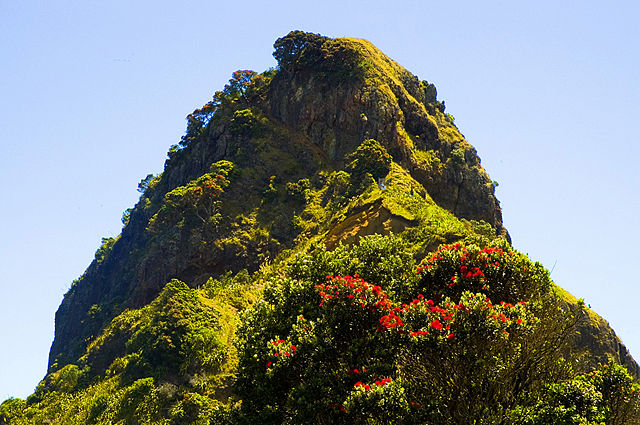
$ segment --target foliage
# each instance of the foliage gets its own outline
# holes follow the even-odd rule
[[[168,283],[158,298],[142,309],[126,311],[118,316],[90,346],[81,361],[83,367],[71,364],[47,376],[28,400],[10,399],[0,405],[0,423],[13,425],[50,423],[58,425],[113,424],[191,424],[228,423],[233,415],[234,401],[228,388],[237,361],[236,350],[232,343],[237,323],[235,312],[249,307],[256,298],[247,288],[251,283],[251,277],[245,272],[234,275],[227,275],[220,280],[211,279],[202,290],[191,289],[178,280]],[[227,396],[217,395],[218,391],[226,392]]]
[[[232,77],[222,90],[214,93],[213,99],[201,107],[196,109],[186,117],[187,121],[187,128],[185,134],[181,139],[179,146],[174,144],[175,149],[170,150],[170,158],[173,156],[171,152],[179,150],[189,145],[199,138],[215,114],[222,108],[227,107],[240,100],[246,103],[248,102],[246,94],[248,89],[257,73],[250,70],[239,70],[232,73]],[[264,75],[261,79],[265,79]]]
[[[149,186],[150,182],[156,177],[152,174],[148,174],[145,178],[140,181],[137,189],[139,193],[144,194]]]
[[[541,385],[545,362],[554,363],[557,357],[542,349],[544,339],[554,332],[536,314],[546,302],[544,296],[549,289],[548,275],[524,256],[504,247],[446,246],[420,264],[417,274],[406,266],[413,261],[399,238],[363,237],[359,244],[347,249],[340,247],[331,253],[321,248],[309,256],[298,256],[284,276],[273,280],[265,287],[264,300],[248,312],[240,332],[240,371],[238,389],[255,420],[266,422],[364,422],[369,421],[416,423],[468,423],[472,420],[498,424],[518,406],[534,403],[530,397]],[[409,290],[414,290],[413,300],[402,303]]]
[[[179,186],[166,194],[162,205],[158,211],[150,220],[148,228],[152,231],[157,231],[172,226],[193,225],[194,222],[200,226],[205,225],[215,228],[221,218],[219,214],[220,196],[229,182],[227,178],[234,165],[228,161],[219,161],[211,165],[211,172],[205,174],[185,186]]]
[[[182,400],[179,401],[171,410],[171,425],[209,425],[210,421],[209,420],[213,412],[215,404],[210,398],[201,395],[197,393],[185,393]]]
[[[126,227],[130,221],[131,213],[133,210],[133,208],[127,208],[123,213],[121,219],[122,225],[123,223],[123,227]]]
[[[77,388],[78,384],[82,382],[83,372],[78,366],[71,364],[47,376],[45,380],[45,388],[49,391],[70,392]]]
[[[255,71],[247,70],[239,70],[232,73],[232,77],[222,91],[219,91],[214,94],[213,101],[214,104],[221,104],[225,102],[231,102],[240,99],[247,101],[245,94],[252,80],[257,74]]]
[[[94,258],[95,262],[99,264],[105,260],[113,248],[114,245],[118,238],[106,237],[108,238],[102,238],[101,245],[96,252]]]
[[[286,36],[277,40],[274,44],[274,56],[277,61],[280,68],[286,70],[292,70],[306,66],[310,66],[317,62],[320,58],[319,54],[322,44],[330,38],[316,34],[299,31],[292,31]]]
[[[366,58],[362,47],[356,43],[351,43],[345,39],[332,39],[316,34],[299,31],[292,31],[288,35],[277,40],[274,45],[275,50],[273,54],[277,61],[279,69],[286,74],[290,74],[300,70],[313,68],[318,74],[338,83],[354,78],[362,79],[370,69],[371,64]]]
[[[602,403],[601,407],[605,414],[605,419],[606,423],[616,424],[636,424],[640,423],[640,385],[629,373],[624,366],[619,365],[610,359],[608,363],[603,365],[598,369],[578,378],[579,380],[593,384],[597,391],[602,394]]]
[[[392,159],[384,147],[377,141],[373,139],[367,139],[352,153],[347,156],[347,168],[351,170],[354,175],[358,176],[362,176],[367,173],[371,174],[374,179],[383,178],[389,173],[391,166]]]
[[[267,186],[263,191],[262,194],[265,199],[268,200],[274,200],[277,198],[278,194],[278,190],[276,184],[276,177],[277,176],[273,175],[268,177]]]
[[[230,129],[233,134],[256,135],[259,131],[259,126],[260,122],[253,112],[249,109],[243,109],[235,111],[231,120],[231,124]]]
[[[550,424],[595,424],[604,423],[614,425],[631,425],[640,423],[640,386],[629,373],[624,366],[619,365],[610,359],[609,362],[590,372],[562,382],[550,384],[546,387],[541,399],[532,411],[525,415],[527,424],[535,425]]]
[[[182,282],[174,281],[168,283],[157,299],[144,309],[128,311],[117,317],[101,336],[89,346],[85,361],[95,367],[93,373],[102,373],[108,365],[112,373],[121,373],[124,378],[130,382],[146,376],[163,377],[176,372],[185,373],[193,373],[199,371],[216,371],[228,355],[218,333],[219,325],[218,312],[200,301],[196,292],[191,290]],[[116,357],[122,359],[109,365]]]
[[[326,231],[328,225],[332,223],[334,217],[340,215],[353,195],[351,180],[351,174],[341,170],[329,173],[322,171],[318,173],[317,178],[323,185],[316,189],[308,179],[302,179],[297,182],[291,182],[286,185],[287,194],[298,202],[304,201],[304,209],[294,219],[296,225],[303,231]]]
[[[459,166],[463,166],[465,163],[465,149],[462,145],[452,150],[450,160],[454,165]]]
[[[276,41],[274,54],[279,67],[260,74],[247,70],[235,71],[227,85],[202,107],[187,115],[187,130],[179,144],[171,146],[164,174],[140,181],[141,202],[123,213],[124,239],[104,238],[90,270],[71,289],[60,316],[82,304],[76,315],[81,333],[66,341],[49,373],[27,400],[11,399],[0,405],[0,424],[229,424],[246,423],[569,424],[598,423],[629,424],[638,423],[638,385],[622,367],[612,362],[590,373],[578,375],[570,368],[581,361],[571,350],[580,303],[556,299],[547,271],[496,238],[500,223],[458,218],[431,199],[471,175],[484,195],[495,191],[470,147],[436,98],[435,86],[419,80],[362,39],[336,39],[295,31]],[[290,82],[304,81],[309,74],[318,88],[360,95],[359,101],[397,110],[395,131],[399,139],[365,140],[340,162],[314,136],[324,132],[273,113],[273,93]],[[356,118],[373,125],[384,116],[357,111]],[[405,159],[394,162],[384,146],[393,146]],[[384,177],[384,189],[375,182]]]
[[[551,283],[547,270],[539,263],[533,263],[524,255],[510,248],[507,243],[497,240],[491,245],[483,248],[473,245],[466,246],[459,244],[445,245],[423,260],[417,270],[421,277],[416,291],[432,293],[439,297],[445,296],[458,297],[463,291],[484,292],[493,300],[514,303],[523,300],[538,299],[549,291]]]
[[[288,182],[286,185],[287,195],[299,201],[306,201],[306,194],[307,190],[311,189],[311,184],[309,178],[305,178],[295,182]]]
[[[9,398],[0,404],[0,425],[8,425],[14,422],[11,422],[20,416],[25,407],[25,401],[20,399],[14,398]]]
[[[363,236],[356,245],[340,245],[332,251],[328,250],[324,245],[317,246],[311,254],[299,254],[288,268],[287,274],[293,278],[308,281],[314,284],[322,284],[329,275],[357,275],[370,282],[376,282],[385,287],[386,291],[393,293],[397,292],[400,299],[406,298],[406,287],[410,286],[409,282],[416,281],[415,262],[407,246],[400,237],[393,235],[384,236],[378,235]]]
[[[461,221],[466,225],[468,225],[473,232],[484,238],[488,241],[495,239],[496,235],[496,230],[488,223],[482,220],[470,220],[462,219]]]

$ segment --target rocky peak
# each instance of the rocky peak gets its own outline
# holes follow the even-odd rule
[[[492,182],[482,167],[475,150],[459,132],[437,98],[435,87],[413,75],[365,40],[345,38],[332,39],[318,35],[295,31],[276,41],[274,54],[279,68],[260,74],[250,71],[237,71],[224,89],[214,95],[213,100],[189,115],[187,131],[180,144],[170,148],[164,172],[151,180],[121,234],[87,270],[66,295],[56,315],[56,332],[50,355],[50,370],[55,370],[81,356],[88,342],[124,309],[144,305],[152,300],[169,280],[176,278],[196,286],[215,276],[244,269],[255,271],[264,259],[273,258],[284,249],[292,247],[300,232],[293,223],[301,207],[288,201],[284,194],[286,184],[306,179],[319,179],[319,171],[335,172],[345,169],[347,156],[365,140],[374,139],[384,146],[395,162],[416,181],[422,195],[461,219],[482,221],[490,225],[492,234],[507,238]],[[168,208],[167,195],[178,197],[188,192],[214,163],[221,160],[230,161],[236,166],[216,224],[192,229],[180,219],[160,232],[152,230],[151,221],[161,208]],[[408,224],[383,208],[378,211],[380,226],[353,226],[364,229],[385,228],[384,223]],[[272,184],[276,175],[280,180],[281,200],[265,210],[265,196],[279,196],[278,188]]]
[[[419,79],[387,56],[366,40],[346,38],[333,39],[296,31],[277,41],[274,55],[279,62],[279,71],[271,83],[266,105],[267,113],[287,126],[301,132],[338,164],[364,139],[372,138],[381,142],[398,162],[411,171],[412,175],[423,185],[438,204],[463,218],[487,221],[497,232],[509,238],[503,226],[499,204],[494,193],[494,185],[480,164],[480,157],[454,125],[450,115],[444,115],[444,104],[436,100],[436,87]]]

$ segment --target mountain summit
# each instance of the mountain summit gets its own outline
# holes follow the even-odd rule
[[[267,258],[274,258],[284,248],[291,248],[304,229],[293,225],[294,214],[303,207],[284,197],[277,207],[281,212],[273,216],[261,208],[264,204],[263,192],[272,175],[274,194],[301,179],[320,179],[320,174],[345,169],[348,155],[367,139],[377,140],[416,185],[413,192],[462,219],[480,221],[491,227],[496,235],[507,238],[493,184],[481,165],[475,149],[464,139],[436,95],[435,86],[417,78],[366,41],[357,39],[331,39],[313,34],[294,32],[276,42],[274,55],[278,61],[278,69],[258,75],[250,71],[238,71],[224,90],[216,93],[213,101],[189,115],[187,132],[180,144],[171,149],[163,174],[150,180],[141,200],[131,212],[129,220],[118,240],[104,242],[109,255],[97,254],[96,260],[67,294],[56,316],[56,333],[50,356],[50,366],[60,367],[80,356],[86,348],[85,338],[95,336],[104,324],[125,308],[143,305],[153,299],[168,280],[176,278],[195,286],[204,283],[209,277],[246,268],[252,272]],[[185,227],[151,228],[148,222],[163,208],[166,194],[210,172],[210,165],[222,159],[234,163],[236,176],[224,195],[222,208],[231,210],[215,225],[198,229],[197,242]],[[251,228],[268,230],[257,246],[227,245],[221,242],[233,237],[244,224],[237,222],[239,215],[260,215]],[[318,217],[314,232],[331,232],[324,217]],[[458,238],[445,237],[433,242],[431,248]],[[100,313],[87,320],[86,315],[93,306],[98,306]]]
[[[274,43],[277,68],[258,73],[244,69],[233,73],[229,83],[206,104],[187,115],[187,130],[180,142],[170,148],[163,173],[140,181],[141,200],[124,215],[121,235],[104,239],[87,271],[73,283],[56,314],[55,338],[50,351],[48,374],[27,400],[10,399],[0,406],[0,423],[112,424],[309,423],[557,423],[561,420],[636,422],[640,408],[637,365],[606,322],[552,282],[546,270],[512,248],[492,182],[475,150],[458,130],[432,84],[419,79],[365,40],[327,37],[295,30]]]

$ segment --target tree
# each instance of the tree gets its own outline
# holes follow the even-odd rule
[[[547,386],[539,403],[529,414],[527,424],[542,425],[551,423],[556,424],[562,424],[605,423],[609,425],[629,425],[640,424],[640,386],[623,366],[610,359],[608,363],[602,365],[594,371],[558,383],[554,383]]]
[[[219,161],[211,165],[211,171],[190,182],[184,186],[180,186],[167,193],[159,210],[149,221],[149,230],[156,231],[176,225],[191,227],[198,226],[202,227],[209,226],[216,226],[221,217],[219,216],[220,197],[229,183],[228,176],[234,165],[228,161]]]
[[[153,174],[148,174],[147,176],[138,183],[138,187],[137,190],[139,193],[144,194],[148,187],[154,176]]]
[[[544,311],[553,305],[547,272],[507,246],[501,243],[482,248],[471,245],[445,245],[422,262],[417,271],[411,270],[410,262],[387,260],[410,255],[398,241],[380,236],[362,239],[358,245],[329,252],[321,249],[311,256],[300,256],[264,290],[264,300],[248,313],[240,330],[240,358],[238,388],[248,415],[261,422],[328,423],[428,423],[435,424],[502,423],[517,416],[518,409],[536,404],[539,389],[562,378],[555,365],[568,338],[564,332],[570,324],[569,312],[555,309],[552,323],[546,320]]]
[[[354,175],[360,177],[368,173],[372,175],[374,179],[386,177],[391,168],[392,158],[384,147],[379,142],[374,139],[366,139],[357,147],[355,151],[346,156],[347,164],[347,168],[351,170]]]
[[[322,56],[320,51],[322,44],[330,39],[321,35],[299,31],[292,31],[286,36],[278,39],[274,44],[275,50],[273,54],[274,58],[278,61],[278,67],[286,72],[291,72],[298,68],[311,64]]]
[[[257,75],[256,72],[249,70],[240,70],[233,72],[232,77],[221,92],[220,90],[214,94],[213,105],[218,105],[224,102],[230,102],[235,101],[241,98],[246,102],[248,101],[245,95],[247,88],[251,83],[252,79]]]

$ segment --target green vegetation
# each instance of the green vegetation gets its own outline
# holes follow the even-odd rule
[[[96,252],[94,259],[98,264],[104,261],[104,260],[112,249],[116,241],[116,238],[109,237],[107,238],[102,238],[102,242],[101,245]]]
[[[274,45],[274,56],[278,62],[279,68],[288,74],[307,69],[313,69],[321,76],[335,82],[343,82],[352,79],[363,79],[371,66],[362,47],[355,47],[348,39],[332,39],[320,35],[298,31],[293,31],[286,36],[277,40]]]
[[[384,147],[377,141],[373,139],[366,139],[361,145],[357,147],[355,151],[347,156],[348,163],[346,168],[351,170],[355,177],[360,177],[367,173],[371,174],[374,179],[384,178],[390,170],[392,159]]]
[[[171,191],[165,195],[163,204],[158,211],[149,221],[149,228],[152,232],[164,227],[176,226],[183,227],[191,221],[195,221],[215,227],[220,220],[219,209],[220,204],[219,197],[224,192],[224,188],[229,184],[228,176],[234,165],[227,161],[220,161],[211,165],[211,172],[205,174],[185,186],[181,186]]]
[[[140,201],[124,213],[122,235],[103,239],[88,270],[73,283],[58,312],[48,374],[26,400],[10,399],[0,404],[0,424],[296,424],[301,423],[514,424],[640,424],[639,371],[605,321],[551,281],[545,268],[511,247],[494,194],[496,185],[482,168],[474,148],[466,142],[436,96],[435,86],[412,75],[365,40],[328,38],[295,30],[274,43],[278,68],[259,73],[238,70],[212,100],[188,115],[185,136],[171,148],[162,175],[148,175],[139,183]]]
[[[51,423],[60,424],[177,424],[206,423],[229,414],[236,402],[230,391],[237,364],[237,352],[233,342],[238,320],[237,312],[248,308],[257,298],[251,289],[249,275],[245,272],[218,280],[211,279],[201,290],[191,289],[179,281],[169,282],[153,302],[141,309],[126,311],[115,318],[99,337],[95,339],[77,365],[68,365],[49,375],[26,401],[11,399],[0,406],[0,423],[21,424]]]
[[[575,376],[561,354],[569,347],[568,332],[575,323],[569,310],[556,310],[557,301],[552,293],[547,271],[501,242],[484,248],[456,244],[444,246],[422,261],[416,276],[411,255],[399,238],[364,237],[356,247],[329,252],[322,248],[310,256],[298,256],[283,274],[268,282],[262,299],[245,316],[240,331],[240,358],[238,391],[243,400],[243,413],[254,423],[506,423],[584,423],[588,422],[556,422],[555,418],[589,419],[609,417],[609,423],[632,423],[640,412],[639,387],[624,368],[612,363],[590,374]],[[609,388],[616,385],[624,391],[614,394]],[[587,411],[580,397],[590,397]]]

